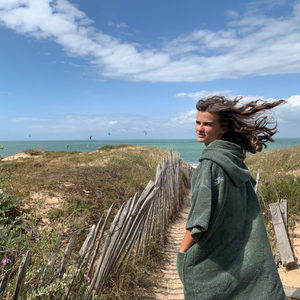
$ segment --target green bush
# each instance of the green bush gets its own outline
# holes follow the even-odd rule
[[[120,144],[118,145],[105,145],[99,148],[98,150],[111,151],[109,150],[124,148],[129,147],[133,147],[132,145],[126,144]]]

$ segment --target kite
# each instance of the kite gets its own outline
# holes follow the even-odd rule
[[[146,137],[147,133],[146,131],[142,131],[146,134],[145,135]]]

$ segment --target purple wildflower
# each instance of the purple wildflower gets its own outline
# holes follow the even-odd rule
[[[89,282],[91,281],[90,277],[86,276],[88,277],[85,277],[85,280]]]
[[[65,241],[67,240],[62,240],[63,243],[67,242]]]
[[[9,261],[9,259],[5,258],[7,259],[3,259],[2,262],[5,266]]]
[[[25,253],[22,253],[23,258],[25,255]]]
[[[60,229],[58,232],[58,235],[61,234],[62,231]]]
[[[41,239],[36,237],[35,240],[37,242]]]

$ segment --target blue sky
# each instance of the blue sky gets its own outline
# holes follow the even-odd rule
[[[126,0],[0,0],[0,127],[0,140],[43,140],[84,139],[92,134],[93,139],[194,138],[195,104],[202,97],[214,94],[221,94],[230,97],[245,95],[250,99],[287,99],[287,104],[276,109],[275,116],[278,120],[278,138],[300,138],[300,94],[299,90],[300,72],[300,1],[279,0],[257,1],[230,1]]]

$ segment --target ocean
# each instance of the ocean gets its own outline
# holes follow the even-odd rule
[[[43,149],[47,151],[73,151],[80,150],[84,152],[89,152],[94,151],[105,145],[111,145],[126,144],[151,147],[159,147],[165,149],[172,149],[172,151],[177,153],[188,163],[195,167],[197,164],[202,151],[205,147],[203,143],[198,143],[196,139],[143,139],[139,140],[79,140],[73,141],[69,140],[59,141],[4,141],[0,142],[0,146],[5,147],[0,154],[4,157],[10,156],[28,149]],[[268,149],[296,146],[300,145],[300,138],[295,138],[291,139],[278,139],[273,143],[268,143]]]

